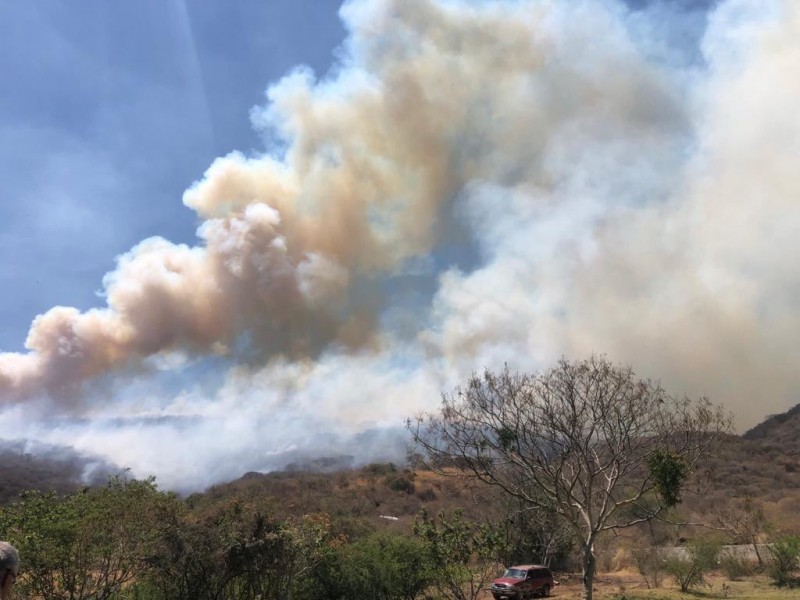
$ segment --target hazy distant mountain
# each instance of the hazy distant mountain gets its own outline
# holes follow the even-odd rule
[[[715,456],[709,458],[703,468],[717,493],[727,497],[748,495],[768,501],[777,501],[800,490],[800,404],[784,413],[771,416],[741,436],[728,436]],[[69,448],[51,446],[25,441],[0,441],[0,504],[18,496],[21,491],[31,489],[64,493],[89,485],[104,484],[109,476],[119,472],[119,468],[94,457],[85,456]],[[357,455],[348,453],[329,457],[295,456],[281,470],[271,475],[248,473],[236,480],[214,486],[217,493],[229,487],[233,489],[255,485],[263,492],[281,497],[302,482],[316,482],[313,487],[335,490],[351,477],[384,478],[385,482],[371,488],[370,497],[381,491],[373,500],[379,505],[378,498],[392,488],[412,490],[415,486],[399,485],[411,476],[393,472],[372,473],[371,467],[357,468],[362,462]],[[430,495],[429,486],[421,487],[417,479],[417,492]],[[354,490],[350,488],[344,495],[352,494]]]
[[[743,439],[754,440],[764,440],[768,439],[777,442],[789,444],[795,448],[800,440],[800,403],[786,412],[770,416],[764,421],[743,434]]]
[[[740,436],[731,436],[725,441],[717,454],[709,460],[709,477],[714,481],[714,487],[726,496],[750,496],[765,502],[788,502],[787,498],[796,496],[800,490],[800,404],[784,413],[772,416]]]
[[[110,475],[117,473],[119,469],[100,459],[83,455],[70,448],[54,446],[23,440],[0,440],[0,503],[4,503],[17,497],[23,491],[33,489],[46,492],[66,493],[87,485],[95,485],[105,483]]]

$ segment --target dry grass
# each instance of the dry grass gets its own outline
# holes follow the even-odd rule
[[[709,576],[707,584],[689,593],[681,593],[677,585],[666,579],[660,588],[648,589],[639,575],[629,571],[620,571],[612,574],[602,574],[595,579],[594,596],[596,600],[783,600],[795,600],[800,598],[800,593],[795,589],[780,589],[771,584],[767,577],[755,577],[740,581],[730,581],[719,575]],[[579,600],[582,596],[582,582],[579,574],[559,575],[560,584],[554,588],[552,595],[554,600]],[[480,600],[492,600],[491,594],[487,592]]]
[[[713,573],[707,577],[707,583],[688,593],[680,592],[679,587],[665,575],[661,587],[649,589],[642,578],[636,571],[627,569],[601,574],[595,578],[594,600],[795,600],[800,599],[799,589],[779,588],[775,587],[767,576],[755,576],[738,581],[731,581],[721,574]],[[556,577],[559,582],[550,595],[553,600],[581,600],[583,591],[582,581],[580,573],[559,573]],[[487,591],[478,600],[492,600],[492,595]]]

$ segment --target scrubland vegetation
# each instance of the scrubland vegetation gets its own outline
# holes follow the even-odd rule
[[[789,598],[800,574],[800,496],[796,463],[796,416],[764,422],[755,436],[736,437],[717,426],[714,452],[685,453],[688,420],[666,429],[656,443],[630,428],[669,408],[696,419],[716,413],[694,413],[695,404],[676,404],[657,387],[643,388],[625,370],[602,374],[608,364],[600,362],[583,371],[548,373],[568,378],[545,381],[553,388],[573,390],[564,397],[544,399],[559,410],[532,414],[528,409],[537,396],[522,397],[531,381],[506,372],[495,379],[476,378],[467,389],[445,399],[443,418],[460,425],[473,408],[504,416],[500,423],[481,423],[478,430],[458,429],[473,446],[445,447],[424,428],[428,415],[410,423],[418,454],[412,468],[380,463],[331,473],[299,472],[245,475],[240,479],[184,498],[158,488],[154,480],[139,481],[120,474],[103,485],[68,490],[44,486],[4,500],[0,508],[0,536],[19,547],[24,563],[15,591],[17,598],[53,600],[268,600],[426,599],[489,600],[487,586],[509,563],[549,563],[561,581],[555,596],[586,597],[587,557],[590,561],[591,595],[618,600],[679,598],[688,594],[709,598]],[[603,422],[594,386],[575,393],[587,372],[594,383],[598,374],[617,377],[613,389],[633,383],[624,407],[640,407],[624,417],[613,401],[604,405],[617,422],[601,436],[582,434]],[[565,489],[574,496],[563,506],[542,496],[560,482],[549,478],[553,464],[556,475],[579,474],[566,482],[589,493]],[[541,439],[560,440],[554,426],[566,426],[574,440],[556,452],[552,442],[537,460],[532,453]],[[601,484],[625,465],[629,466],[618,487]],[[502,398],[514,397],[522,409],[515,417]],[[725,423],[703,420],[699,432]]]
[[[235,599],[460,598],[489,599],[484,589],[505,563],[549,562],[563,579],[555,595],[574,598],[581,594],[578,546],[566,526],[519,507],[489,488],[438,475],[382,464],[334,474],[303,473],[255,475],[185,498],[159,490],[154,482],[113,478],[108,485],[59,495],[31,491],[0,509],[0,533],[20,547],[25,562],[16,592],[18,598],[73,599]],[[798,532],[796,519],[777,523],[765,519],[756,536],[765,563],[761,567],[742,532],[719,525],[721,511],[693,497],[691,508],[602,541],[598,546],[598,577],[595,587],[604,598],[675,598],[681,589],[706,597],[787,598],[776,590],[791,588],[797,576]],[[708,527],[673,524],[705,517]],[[726,511],[746,510],[747,503],[731,501]],[[722,543],[739,543],[735,554]],[[398,486],[399,479],[412,485]]]
[[[578,546],[566,527],[529,511],[520,512],[514,503],[486,487],[466,485],[458,479],[382,464],[334,474],[306,473],[255,475],[183,499],[158,489],[154,482],[113,478],[108,485],[60,495],[30,492],[0,509],[0,532],[19,546],[25,562],[16,591],[16,598],[73,599],[311,599],[375,598],[380,599],[467,598],[489,600],[485,587],[507,563],[549,562],[563,582],[555,591],[556,596],[577,597],[581,594]],[[708,598],[784,598],[797,577],[798,538],[787,532],[797,524],[765,522],[757,537],[764,563],[762,567],[742,536],[731,529],[713,529],[655,521],[619,536],[604,539],[597,549],[599,560],[595,589],[602,598],[677,598],[681,589]],[[675,522],[702,516],[694,511],[670,515]],[[401,478],[413,485],[401,489],[393,483]],[[712,510],[704,515],[711,524],[720,511]],[[735,551],[722,543],[740,542]]]

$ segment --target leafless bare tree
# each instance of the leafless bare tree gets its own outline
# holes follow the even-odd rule
[[[733,499],[721,506],[715,508],[713,512],[715,525],[719,528],[729,532],[734,538],[734,542],[739,543],[744,542],[752,546],[760,568],[764,567],[764,561],[759,546],[759,539],[766,529],[767,521],[762,506],[750,496]]]
[[[421,463],[436,471],[474,478],[499,488],[533,508],[545,508],[563,517],[572,527],[582,546],[584,598],[591,600],[596,564],[594,543],[603,533],[645,522],[680,501],[680,488],[697,464],[721,434],[730,430],[731,418],[707,399],[693,400],[668,395],[657,382],[637,378],[631,368],[618,366],[600,356],[578,361],[561,360],[555,368],[531,375],[505,371],[473,376],[465,387],[444,395],[439,413],[419,415],[407,423],[415,442],[412,452]]]

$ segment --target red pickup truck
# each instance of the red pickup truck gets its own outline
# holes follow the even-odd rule
[[[545,565],[520,565],[507,568],[503,576],[494,580],[490,588],[495,600],[519,600],[531,598],[537,595],[548,596],[553,586],[557,584],[550,569]]]

